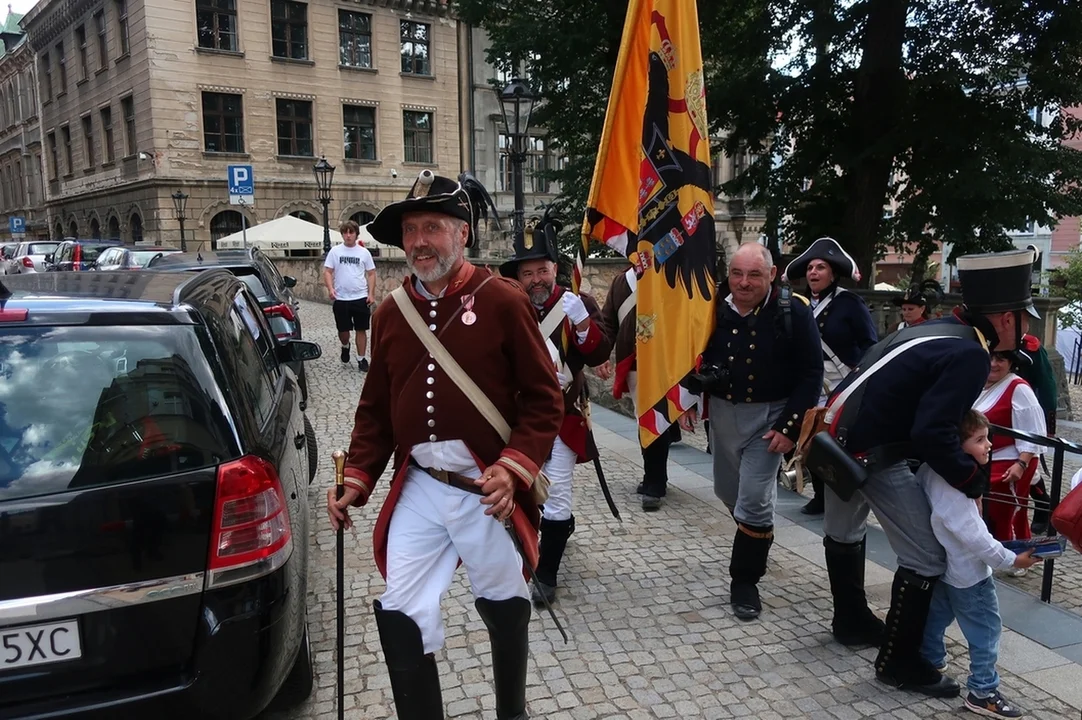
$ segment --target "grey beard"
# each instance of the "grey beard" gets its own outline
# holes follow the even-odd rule
[[[432,251],[436,256],[436,266],[431,270],[427,272],[421,272],[414,268],[413,258],[408,256],[406,259],[408,269],[423,283],[428,283],[437,281],[449,274],[456,262],[463,257],[464,250],[455,249],[447,256],[441,256]]]
[[[553,288],[543,286],[529,291],[531,303],[539,307],[544,305],[552,295],[553,291]]]

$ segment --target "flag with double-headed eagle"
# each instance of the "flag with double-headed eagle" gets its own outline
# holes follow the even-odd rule
[[[680,385],[706,346],[714,325],[716,247],[710,154],[700,38],[695,0],[630,0],[590,193],[579,257],[580,267],[593,238],[626,256],[640,275],[637,284],[636,362],[637,368],[636,404],[641,446],[646,447],[699,400]]]

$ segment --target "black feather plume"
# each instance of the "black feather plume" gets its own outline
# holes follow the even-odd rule
[[[458,180],[469,199],[474,211],[475,222],[473,230],[475,234],[478,232],[477,219],[482,218],[488,219],[488,212],[490,208],[498,229],[500,226],[500,218],[495,204],[484,185],[469,172],[464,172],[459,175]]]

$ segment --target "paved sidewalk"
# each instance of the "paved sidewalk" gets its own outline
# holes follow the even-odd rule
[[[820,537],[814,524],[797,522],[800,497],[783,491],[776,543],[761,588],[766,609],[759,623],[739,623],[728,607],[728,560],[735,525],[712,492],[708,455],[684,444],[673,447],[670,494],[660,512],[644,514],[633,491],[641,476],[641,461],[631,420],[595,407],[596,435],[607,475],[624,522],[610,516],[590,465],[576,469],[576,526],[562,572],[558,613],[571,638],[565,646],[547,614],[535,614],[531,627],[532,659],[528,691],[530,716],[550,720],[686,718],[734,718],[849,720],[862,717],[927,718],[977,717],[961,710],[961,700],[933,700],[884,688],[873,680],[874,649],[855,653],[832,642],[829,634],[830,600]],[[320,473],[310,493],[315,521],[309,589],[310,627],[317,660],[317,689],[308,703],[292,712],[266,713],[265,720],[329,720],[335,717],[335,599],[334,540],[323,511],[325,487],[331,478],[330,451],[346,445],[363,374],[339,362],[332,320],[327,306],[304,302],[305,334],[323,345],[324,357],[309,365],[310,414],[320,442]],[[346,717],[361,720],[393,719],[390,689],[370,605],[384,589],[371,556],[371,528],[388,484],[385,475],[370,505],[355,515],[359,527],[347,541],[347,608]],[[448,643],[438,656],[448,717],[494,719],[487,633],[474,608],[464,572],[460,572],[443,605]],[[1079,718],[1082,705],[1082,666],[1021,633],[1006,632],[1002,652],[1003,692],[1035,718]],[[877,610],[885,613],[891,577],[888,558],[882,553],[868,565],[869,589]],[[963,647],[951,643],[951,675],[964,682]],[[1044,628],[1046,639],[1073,632],[1065,617]]]

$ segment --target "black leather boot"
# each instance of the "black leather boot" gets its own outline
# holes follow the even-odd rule
[[[825,512],[824,489],[822,480],[817,478],[809,473],[813,490],[813,497],[801,508],[800,513],[808,515],[821,515]]]
[[[959,696],[960,688],[957,682],[944,676],[920,655],[920,651],[934,587],[939,577],[924,577],[900,567],[896,572],[893,584],[891,605],[886,624],[886,635],[875,662],[876,678],[882,682],[900,689],[910,690],[933,697],[950,698]]]
[[[384,611],[378,599],[374,604],[377,626],[389,673],[397,716],[401,720],[445,720],[438,671],[433,654],[424,654],[421,632],[416,623],[401,611]]]
[[[1033,501],[1033,512],[1031,526],[1031,533],[1035,536],[1044,535],[1048,530],[1050,514],[1049,507],[1050,498],[1045,487],[1043,477],[1039,477],[1030,487],[1030,496]]]
[[[765,573],[768,554],[773,542],[773,526],[750,526],[740,523],[734,538],[730,567],[731,585],[731,605],[735,616],[742,620],[752,620],[758,618],[762,609],[757,584]]]
[[[866,543],[863,539],[857,543],[841,543],[825,536],[824,541],[826,563],[834,605],[834,612],[831,628],[835,640],[846,647],[869,645],[881,647],[886,625],[869,609],[864,588]]]
[[[532,592],[533,602],[537,605],[543,605],[546,598],[550,604],[555,600],[559,569],[569,537],[573,534],[575,527],[574,516],[566,520],[560,521],[544,519],[540,523],[539,560],[536,570],[536,580]]]
[[[497,720],[527,720],[525,692],[528,657],[528,628],[531,610],[529,601],[519,598],[496,601],[481,598],[476,600],[476,607],[489,631],[496,696]]]

